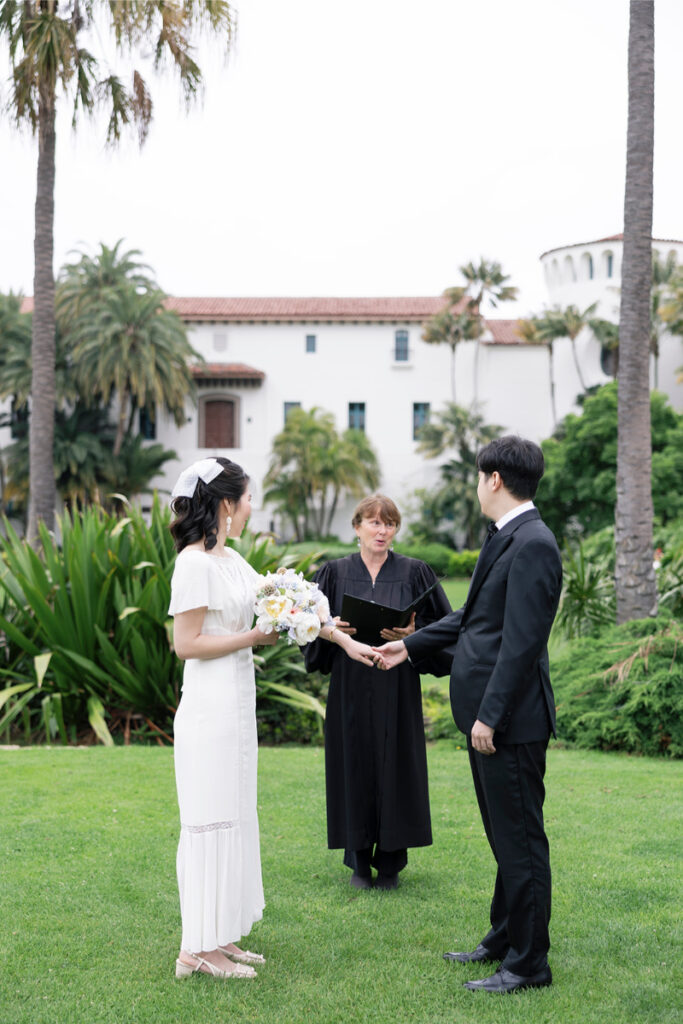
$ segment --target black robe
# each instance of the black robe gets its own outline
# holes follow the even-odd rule
[[[388,852],[432,843],[420,678],[417,670],[407,661],[387,672],[369,668],[349,658],[335,643],[320,639],[305,648],[306,667],[311,671],[331,672],[325,724],[325,749],[328,845],[330,849],[363,850],[375,845]],[[433,571],[421,561],[390,552],[373,585],[368,571],[358,553],[325,564],[314,577],[329,601],[332,615],[339,615],[344,593],[403,609],[437,580]],[[452,610],[440,584],[421,605],[416,614],[416,629],[439,619]],[[378,635],[376,645],[386,642]]]

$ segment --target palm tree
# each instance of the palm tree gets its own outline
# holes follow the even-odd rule
[[[173,417],[178,427],[185,423],[187,399],[195,394],[189,361],[199,357],[188,342],[185,326],[178,315],[164,307],[165,293],[156,289],[141,293],[132,281],[126,281],[118,289],[104,289],[100,297],[83,306],[70,331],[75,375],[82,393],[100,395],[105,404],[116,394],[118,402],[118,419],[113,451],[114,458],[120,454],[125,434],[131,430],[136,412],[139,408],[161,406]]]
[[[654,103],[654,0],[631,0],[628,52],[628,119],[623,254],[619,329],[620,349],[618,391],[617,493],[615,515],[617,622],[653,615],[657,607],[657,595],[653,561],[653,510],[651,490],[651,435],[649,377],[650,293],[652,282],[652,246]]]
[[[517,333],[525,345],[544,346],[548,354],[549,386],[552,418],[554,429],[557,425],[557,417],[554,370],[554,335],[552,331],[547,329],[547,320],[542,316],[518,320],[516,329]]]
[[[451,350],[451,388],[452,402],[456,401],[456,381],[455,366],[456,348],[461,342],[469,340],[478,340],[482,332],[482,325],[479,317],[467,309],[458,311],[458,304],[460,300],[456,300],[434,315],[425,323],[422,338],[427,344],[447,344]],[[456,294],[456,289],[448,289],[451,296]]]
[[[7,44],[11,73],[10,110],[17,123],[27,124],[38,138],[38,151],[34,246],[34,310],[32,332],[32,368],[30,438],[30,507],[28,538],[37,543],[37,524],[42,518],[50,529],[54,523],[55,491],[53,455],[55,404],[55,322],[53,265],[54,231],[55,129],[58,103],[72,101],[74,126],[80,114],[92,115],[98,105],[108,107],[107,143],[116,144],[127,125],[136,125],[141,145],[144,141],[152,118],[152,100],[145,80],[136,68],[128,86],[108,68],[104,51],[98,56],[83,46],[86,35],[96,25],[97,31],[87,36],[89,45],[107,28],[113,38],[113,48],[120,55],[152,51],[155,71],[168,59],[178,72],[184,96],[188,103],[197,95],[203,76],[193,57],[191,34],[204,25],[223,37],[228,49],[233,33],[233,13],[226,0],[184,0],[175,4],[160,0],[119,3],[94,0],[6,0],[0,6],[0,36]]]
[[[137,259],[142,254],[136,249],[120,252],[123,241],[119,239],[111,249],[101,242],[99,252],[92,256],[81,250],[76,250],[79,259],[62,267],[58,279],[56,291],[56,314],[58,323],[63,322],[66,331],[74,321],[83,316],[92,316],[93,309],[110,292],[115,292],[127,284],[131,284],[140,292],[158,291],[158,286],[152,275],[151,268]]]
[[[273,503],[278,511],[292,523],[298,541],[313,535],[319,537],[328,535],[340,496],[348,493],[357,496],[376,488],[379,482],[379,469],[375,452],[365,434],[357,430],[347,430],[340,436],[336,429],[333,415],[316,407],[308,411],[298,408],[292,410],[282,431],[274,438],[270,465],[264,481],[265,491],[264,500]]]
[[[503,273],[502,266],[498,261],[488,261],[481,257],[478,266],[471,262],[459,268],[466,282],[464,292],[468,300],[468,311],[479,318],[481,330],[476,339],[474,365],[473,390],[473,399],[475,406],[478,400],[478,372],[480,341],[485,329],[485,324],[482,311],[483,306],[488,303],[495,309],[501,302],[512,301],[517,298],[518,288],[507,283],[511,277]],[[460,288],[445,290],[446,297],[458,295]]]
[[[418,449],[430,458],[435,458],[447,451],[452,454],[450,460],[441,466],[442,485],[433,495],[432,512],[454,522],[454,530],[465,531],[467,548],[478,547],[484,527],[476,494],[476,481],[477,477],[476,458],[479,449],[500,434],[502,427],[486,423],[480,414],[452,403],[447,403],[431,422],[421,428]]]
[[[544,330],[548,334],[552,334],[555,340],[567,337],[570,341],[573,359],[582,391],[586,392],[586,384],[582,372],[576,348],[576,339],[581,331],[588,327],[597,307],[597,303],[593,303],[582,312],[573,304],[562,309],[558,306],[546,311],[544,315],[545,326]]]
[[[677,262],[675,253],[670,253],[663,261],[655,251],[652,261],[652,276],[650,330],[650,350],[653,356],[654,370],[654,388],[658,390],[658,371],[661,337],[666,329],[666,320],[663,315],[670,289],[677,277]]]

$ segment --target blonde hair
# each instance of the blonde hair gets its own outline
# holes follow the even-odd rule
[[[357,527],[364,518],[369,518],[377,515],[384,523],[395,526],[398,531],[401,524],[401,515],[395,503],[389,498],[381,494],[373,494],[360,501],[355,510],[351,522],[352,527]]]

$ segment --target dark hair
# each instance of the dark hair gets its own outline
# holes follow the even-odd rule
[[[364,518],[376,516],[386,524],[395,526],[398,531],[401,524],[401,515],[395,503],[389,498],[381,494],[373,494],[361,500],[355,509],[351,523],[354,527],[358,526]]]
[[[175,518],[170,527],[177,553],[181,551],[188,545],[202,539],[206,550],[212,550],[217,544],[218,519],[217,512],[220,502],[226,498],[237,504],[248,487],[249,478],[239,465],[225,458],[216,457],[216,461],[223,467],[223,471],[208,484],[198,478],[194,493],[190,498],[182,496],[174,498],[171,503],[171,508]]]
[[[488,477],[495,471],[499,473],[505,487],[517,499],[529,500],[534,498],[540,480],[544,473],[544,459],[542,449],[533,442],[514,435],[507,435],[492,441],[478,452],[476,467]]]

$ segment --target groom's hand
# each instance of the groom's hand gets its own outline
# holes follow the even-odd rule
[[[374,658],[377,668],[387,670],[395,667],[407,659],[407,652],[404,642],[401,640],[385,644],[382,646],[372,648]]]
[[[477,719],[472,727],[471,736],[471,740],[473,748],[484,755],[490,755],[495,753],[496,749],[493,742],[494,729]]]

